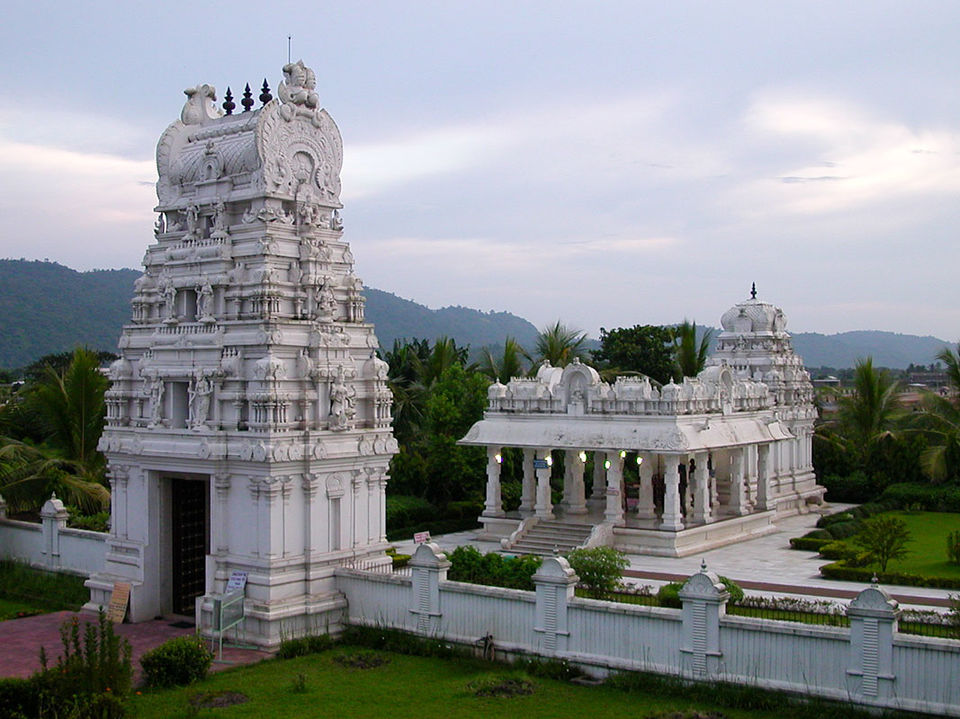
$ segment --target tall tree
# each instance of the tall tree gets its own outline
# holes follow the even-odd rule
[[[11,512],[26,512],[39,510],[43,503],[54,493],[63,501],[89,513],[105,510],[109,507],[110,495],[106,487],[99,481],[100,477],[84,472],[84,468],[71,461],[48,456],[42,449],[6,438],[0,438],[0,494],[7,503]]]
[[[586,339],[586,333],[574,328],[568,327],[558,320],[553,325],[549,325],[539,331],[535,348],[537,365],[546,360],[554,367],[563,367],[572,362],[575,358],[586,359],[587,351],[584,346]]]
[[[673,330],[674,344],[675,379],[679,381],[684,377],[695,377],[705,367],[712,337],[712,329],[704,331],[698,341],[696,323],[685,320]]]
[[[593,352],[593,357],[605,374],[639,373],[647,376],[661,384],[670,381],[673,369],[673,334],[668,327],[652,325],[637,325],[631,328],[616,328],[608,332],[604,327],[600,331],[601,348]]]

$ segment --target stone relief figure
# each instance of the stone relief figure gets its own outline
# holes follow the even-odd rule
[[[217,97],[215,87],[204,83],[193,88],[184,89],[184,93],[188,98],[181,111],[181,121],[186,125],[201,124],[209,120],[219,118],[223,113],[215,105]]]
[[[186,218],[187,232],[183,240],[194,240],[199,239],[199,207],[194,204],[187,207],[186,212]]]
[[[284,80],[278,87],[278,94],[282,102],[304,106],[311,109],[319,108],[319,97],[315,91],[316,83],[315,72],[303,64],[303,60],[299,60],[295,63],[289,63],[283,66]]]
[[[337,371],[337,375],[331,386],[330,393],[331,408],[330,413],[330,430],[341,431],[349,429],[351,422],[356,415],[355,404],[356,391],[354,387],[350,386],[346,383],[344,366],[340,365]]]
[[[178,321],[176,309],[176,298],[177,292],[175,287],[171,283],[165,285],[162,290],[162,294],[164,305],[165,323],[169,324],[173,324]]]
[[[162,212],[158,214],[157,219],[155,223],[155,237],[158,237],[166,231],[166,225],[165,214]]]
[[[151,381],[149,390],[151,405],[151,414],[148,428],[153,428],[161,425],[163,420],[163,411],[164,383],[161,377],[155,375]]]
[[[213,289],[209,281],[205,278],[202,286],[196,288],[197,298],[197,311],[198,321],[205,324],[215,323],[215,319],[211,314],[211,306],[213,293]]]
[[[339,210],[334,209],[330,220],[329,229],[336,231],[340,231],[343,229],[343,225],[340,214]]]
[[[213,392],[213,385],[209,378],[200,370],[188,390],[190,415],[189,421],[190,429],[199,430],[205,428],[210,406],[211,396]]]
[[[211,237],[217,239],[224,239],[228,237],[229,233],[226,226],[226,211],[224,201],[218,200],[215,205],[213,220],[213,228],[211,233]]]
[[[336,319],[337,309],[337,303],[328,277],[324,277],[319,279],[314,290],[315,319],[322,321],[330,321]]]

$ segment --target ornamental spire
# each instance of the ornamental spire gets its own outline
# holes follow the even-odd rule
[[[755,282],[752,283],[751,294],[751,299],[756,299],[757,293],[756,286]]]

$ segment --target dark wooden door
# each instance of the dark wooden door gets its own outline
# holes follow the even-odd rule
[[[207,482],[199,480],[172,479],[172,567],[173,609],[175,613],[194,617],[195,598],[202,595],[205,589],[205,556],[208,552],[207,529]]]

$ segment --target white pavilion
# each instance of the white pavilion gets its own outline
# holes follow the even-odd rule
[[[595,369],[576,361],[562,369],[543,364],[535,378],[513,378],[506,386],[498,382],[489,387],[488,409],[460,443],[487,447],[488,476],[482,536],[499,539],[506,550],[547,553],[579,546],[609,545],[631,552],[679,557],[773,531],[776,519],[821,503],[825,489],[817,485],[810,458],[814,418],[813,388],[800,358],[793,352],[782,310],[756,298],[755,287],[750,297],[723,314],[716,352],[699,376],[657,388],[647,378],[620,377],[612,384],[602,381]],[[501,502],[500,471],[504,448],[523,449],[522,496],[518,512],[505,513]],[[549,482],[558,453],[563,453],[563,498],[555,507]],[[624,465],[638,463],[637,503],[625,501]],[[590,497],[585,492],[584,469],[591,458],[593,469]]]

